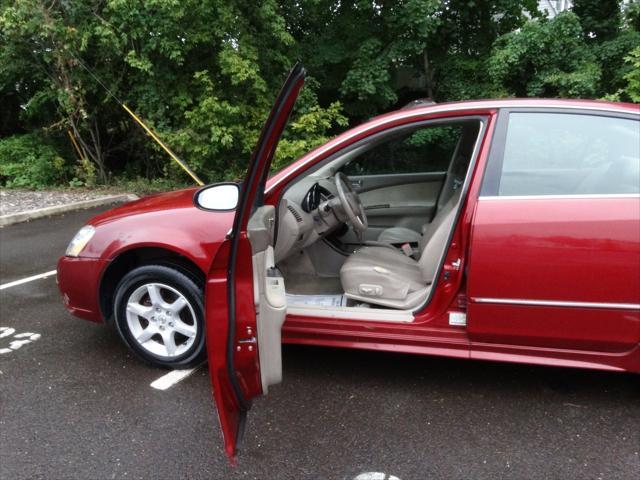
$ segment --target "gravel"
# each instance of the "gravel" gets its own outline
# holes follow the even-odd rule
[[[0,216],[8,215],[53,206],[62,205],[75,202],[95,199],[109,195],[104,192],[78,191],[61,191],[49,190],[37,191],[15,190],[11,189],[9,190],[0,190]]]

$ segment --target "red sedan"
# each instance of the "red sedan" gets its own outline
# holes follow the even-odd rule
[[[548,365],[640,372],[640,110],[638,105],[589,101],[515,99],[439,104],[418,103],[374,119],[331,140],[275,175],[268,177],[271,160],[305,77],[303,68],[293,68],[266,123],[242,184],[227,183],[151,196],[96,216],[78,232],[58,266],[58,281],[67,309],[81,318],[114,325],[125,343],[141,358],[158,366],[187,367],[208,358],[227,453],[232,456],[251,400],[281,380],[281,342],[379,350]]]

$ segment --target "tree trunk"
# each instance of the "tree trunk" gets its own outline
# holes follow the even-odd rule
[[[430,65],[426,46],[423,51],[423,64],[424,68],[425,80],[427,95],[430,100],[434,100],[433,87],[433,72]]]
[[[49,37],[52,47],[52,51],[55,56],[55,61],[50,77],[58,89],[64,91],[68,96],[68,105],[61,104],[60,109],[63,116],[71,128],[84,153],[97,166],[99,181],[106,184],[107,178],[105,163],[105,154],[100,143],[99,130],[95,116],[91,124],[87,121],[90,116],[85,112],[86,100],[81,93],[82,89],[78,87],[79,81],[74,82],[72,73],[77,61],[72,53],[65,55],[66,49],[61,47],[53,33],[49,33]],[[46,7],[42,6],[45,22],[51,27],[53,22]],[[87,130],[91,140],[85,137]],[[56,30],[50,27],[51,32]],[[82,131],[86,132],[83,138]]]
[[[83,137],[78,127],[75,119],[71,115],[68,120],[75,135],[83,151],[88,158],[90,158],[97,167],[98,171],[98,178],[101,183],[106,183],[107,177],[104,159],[104,153],[101,148],[99,141],[99,136],[97,133],[97,126],[94,121],[96,132],[91,128],[89,128],[89,133],[91,137],[91,143],[89,144]]]

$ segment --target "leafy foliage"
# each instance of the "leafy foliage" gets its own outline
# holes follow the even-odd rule
[[[7,187],[38,188],[47,185],[63,183],[68,177],[69,171],[64,160],[52,145],[37,134],[23,134],[0,139],[0,185]]]
[[[616,101],[625,100],[629,100],[636,103],[640,103],[640,46],[632,50],[629,55],[625,58],[625,62],[630,65],[630,69],[623,77],[626,83],[626,85],[613,94],[605,96],[606,99]]]
[[[343,171],[348,175],[362,175],[400,173],[431,172],[445,172],[462,132],[462,127],[458,125],[450,125],[448,126],[427,126],[408,133],[402,134],[393,139],[374,146],[369,150],[361,153],[353,160],[346,165]]]
[[[503,36],[497,41],[493,54],[489,61],[489,72],[496,83],[504,86],[506,95],[542,97],[577,97],[588,98],[596,95],[601,70],[593,54],[587,47],[582,36],[582,30],[577,16],[569,11],[560,14],[551,21],[545,19],[527,22],[520,31],[510,33]]]
[[[119,103],[130,105],[201,177],[211,181],[241,177],[263,122],[288,69],[298,59],[308,68],[309,78],[278,151],[273,168],[280,168],[348,126],[422,96],[442,101],[510,95],[529,96],[605,97],[638,102],[638,59],[640,6],[631,3],[622,11],[617,0],[574,0],[574,9],[549,20],[540,17],[535,0],[264,0],[255,3],[242,0],[80,0],[74,1],[0,0],[0,133],[3,145],[14,145],[23,160],[3,160],[5,185],[67,183],[90,185],[112,181],[114,177],[167,179],[179,183],[190,180],[129,117]],[[79,156],[69,142],[69,132],[79,143]],[[23,174],[16,170],[16,162],[25,162]]]
[[[574,0],[572,10],[578,17],[582,26],[585,39],[599,42],[612,39],[618,34],[621,17],[620,0]]]

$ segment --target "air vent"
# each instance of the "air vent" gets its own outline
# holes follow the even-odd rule
[[[334,196],[330,191],[323,187],[319,186],[320,196],[321,202],[324,201],[334,198]]]
[[[287,205],[288,210],[290,211],[298,223],[302,223],[303,220],[300,214],[293,206],[289,205]]]

